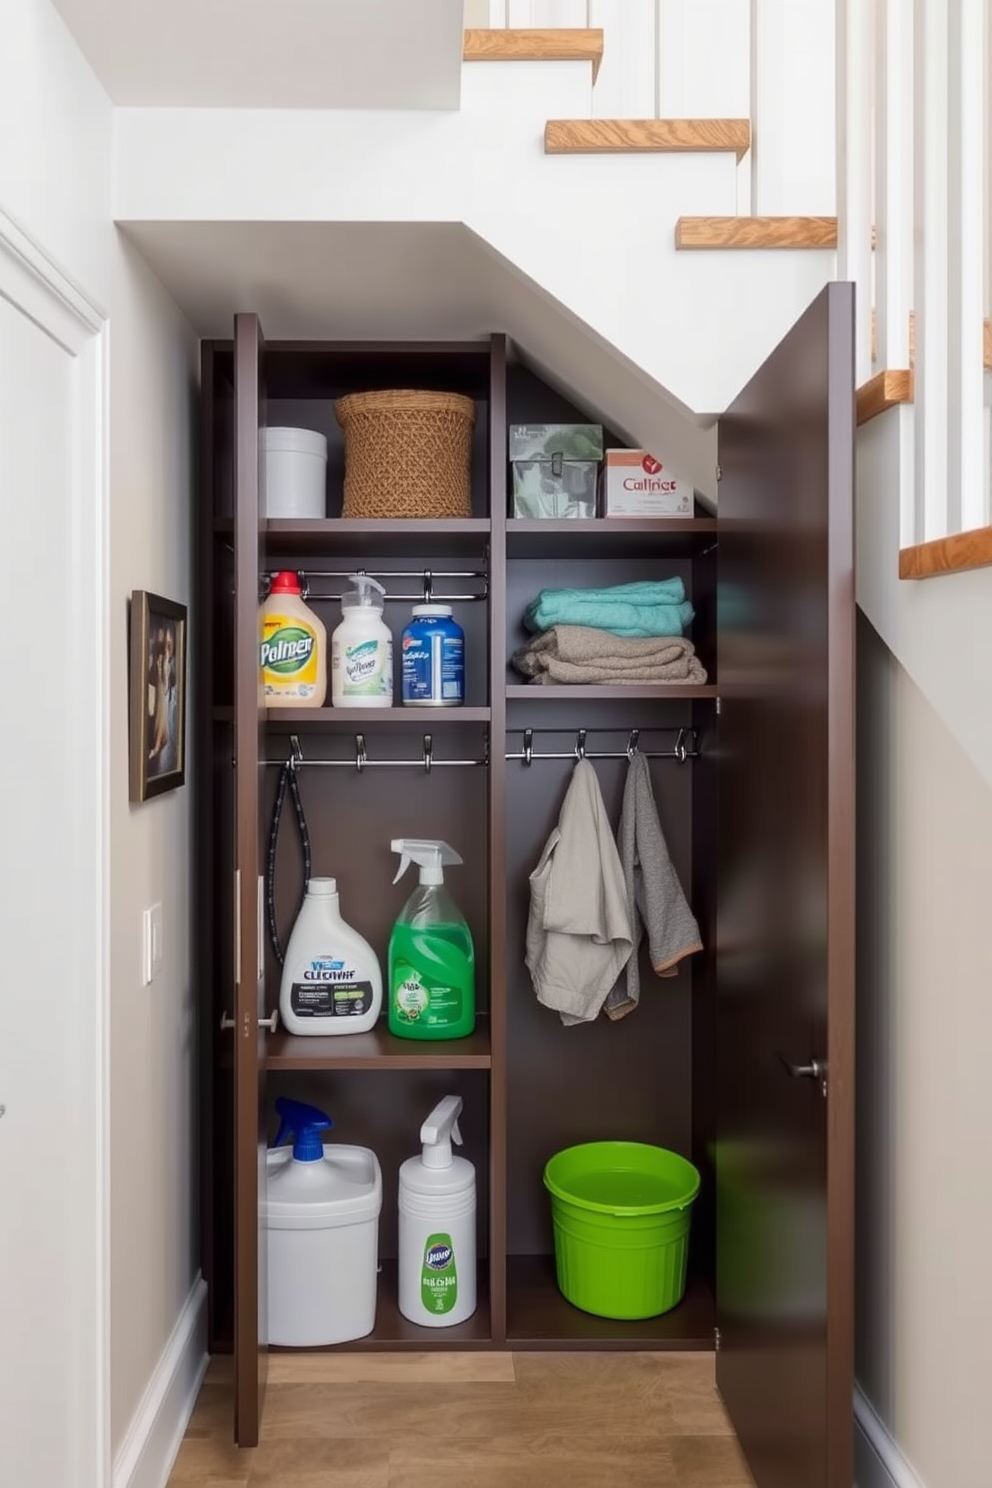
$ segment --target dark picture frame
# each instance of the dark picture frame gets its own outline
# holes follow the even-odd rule
[[[129,624],[129,794],[131,803],[140,803],[184,785],[186,757],[186,709],[187,607],[152,593],[138,590],[131,594]]]

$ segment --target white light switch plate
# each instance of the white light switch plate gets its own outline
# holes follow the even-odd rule
[[[150,984],[161,969],[164,961],[164,940],[162,904],[159,902],[144,911],[142,918],[142,985],[146,986]]]

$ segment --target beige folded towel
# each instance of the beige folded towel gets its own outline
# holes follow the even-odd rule
[[[562,684],[684,682],[704,685],[708,675],[696,656],[692,642],[683,637],[621,638],[610,632],[578,626],[556,626],[536,637],[512,657],[512,666],[537,685]]]

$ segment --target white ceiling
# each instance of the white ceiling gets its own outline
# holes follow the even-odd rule
[[[340,109],[458,109],[460,95],[465,0],[53,0],[114,104],[135,106],[331,108]]]
[[[563,393],[635,445],[665,450],[668,461],[703,494],[712,494],[716,455],[712,420],[699,420],[667,391],[465,226],[458,224],[210,222],[141,222],[122,226],[201,336],[228,338],[237,311],[256,311],[267,339],[464,339],[505,331],[529,363]]]

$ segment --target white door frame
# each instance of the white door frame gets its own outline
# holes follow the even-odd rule
[[[0,209],[0,294],[77,361],[71,530],[74,564],[70,607],[73,618],[59,684],[69,689],[71,711],[78,723],[72,755],[74,809],[71,820],[54,824],[64,880],[73,886],[60,907],[72,919],[72,935],[78,951],[73,975],[80,993],[72,1042],[78,1056],[69,1077],[79,1119],[67,1158],[82,1163],[78,1192],[84,1203],[78,1214],[77,1320],[87,1344],[79,1387],[90,1391],[80,1410],[79,1488],[109,1488],[111,1477],[110,1405],[109,1108],[109,473],[108,444],[109,368],[107,316],[47,255],[17,223]]]

